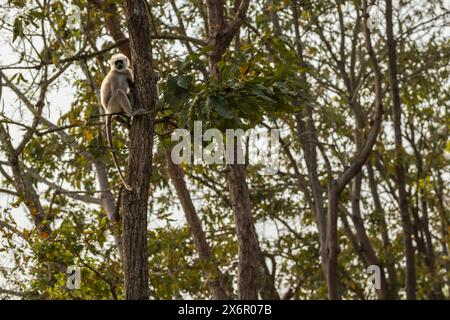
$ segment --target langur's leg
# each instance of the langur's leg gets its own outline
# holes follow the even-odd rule
[[[120,89],[119,89],[115,91],[115,92],[109,101],[114,104],[111,107],[111,109],[119,110],[114,112],[114,113],[118,113],[122,111],[122,110],[126,112],[126,114],[130,117],[132,117],[136,115],[142,115],[151,113],[151,112],[141,108],[137,110],[133,111],[132,106],[128,97],[124,91]]]
[[[111,96],[108,102],[106,114],[117,114],[122,112],[122,108],[120,102],[120,100],[117,94],[117,91],[115,91]]]
[[[123,90],[119,89],[117,89],[115,93],[119,103],[125,113],[130,117],[132,117],[133,116],[132,107],[130,102],[126,94]]]

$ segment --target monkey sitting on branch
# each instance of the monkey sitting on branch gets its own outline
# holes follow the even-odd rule
[[[143,110],[133,113],[132,105],[128,97],[129,90],[134,81],[132,71],[129,67],[129,59],[124,55],[119,53],[112,56],[110,60],[110,70],[101,85],[101,103],[105,111],[106,117],[106,134],[109,147],[111,151],[114,163],[119,173],[122,183],[127,190],[132,191],[132,188],[125,181],[123,173],[118,164],[117,158],[113,148],[112,137],[112,121],[114,116],[120,113],[125,112],[130,118],[137,114],[141,114]]]

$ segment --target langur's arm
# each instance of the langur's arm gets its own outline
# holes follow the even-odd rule
[[[104,106],[105,111],[107,111],[107,107],[110,99],[111,97],[111,89],[109,85],[102,85],[101,88],[101,101],[103,108]]]

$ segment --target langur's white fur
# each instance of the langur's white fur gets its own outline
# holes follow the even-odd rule
[[[118,164],[116,155],[113,149],[112,138],[112,117],[116,114],[124,112],[131,117],[133,116],[132,106],[127,96],[130,88],[130,84],[133,83],[133,74],[129,66],[129,59],[124,55],[119,53],[112,56],[110,60],[110,70],[101,85],[101,102],[106,114],[106,133],[109,147],[111,151],[114,163],[118,171],[123,184],[127,190],[131,191],[132,189],[125,181],[123,174]]]

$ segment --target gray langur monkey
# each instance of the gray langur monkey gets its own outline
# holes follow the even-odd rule
[[[124,111],[129,117],[133,116],[132,106],[128,97],[129,90],[134,81],[132,72],[129,66],[129,59],[124,55],[119,53],[112,56],[110,60],[110,65],[111,69],[103,81],[101,87],[101,103],[105,111],[106,117],[106,134],[109,147],[111,151],[114,163],[119,173],[122,183],[127,190],[132,191],[132,188],[125,181],[123,173],[118,164],[116,155],[113,149],[112,136],[112,120],[114,115]]]

